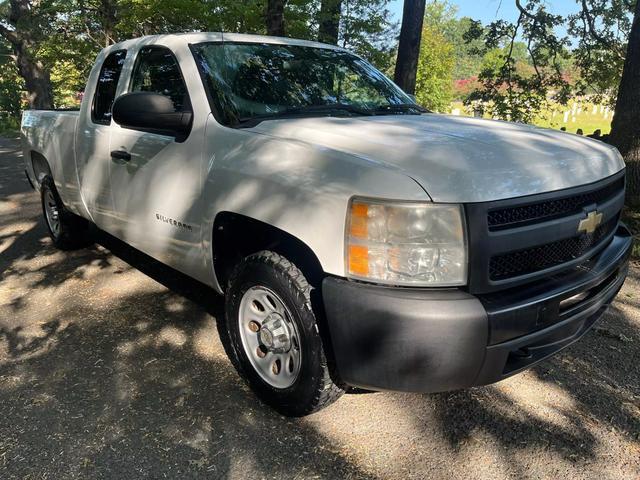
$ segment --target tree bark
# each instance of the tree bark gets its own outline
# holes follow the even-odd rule
[[[33,7],[28,0],[10,0],[9,13],[6,20],[12,29],[0,24],[0,33],[12,47],[19,73],[23,77],[28,95],[29,107],[35,109],[50,109],[54,107],[51,81],[49,73],[42,63],[33,57],[31,53],[36,50],[35,36],[40,32],[35,32],[32,21]]]
[[[403,14],[397,58],[395,69],[394,78],[395,83],[407,93],[413,95],[415,92],[417,70],[426,0],[404,0]]]
[[[342,0],[322,0],[321,5],[319,22],[318,41],[334,45],[338,43],[340,20],[341,16]]]
[[[267,34],[274,36],[285,36],[284,13],[284,8],[287,0],[268,0],[266,8],[266,16],[265,14],[266,22]]]
[[[115,26],[117,22],[117,11],[116,13],[117,3],[115,0],[100,0],[98,7],[98,16],[103,29],[104,39],[104,46],[105,48],[112,44],[116,43],[118,41],[115,37]]]
[[[52,88],[49,72],[43,67],[42,63],[32,58],[28,52],[27,47],[22,44],[16,44],[12,46],[15,53],[19,74],[23,77],[28,96],[28,101],[30,109],[50,109],[54,108]]]
[[[640,206],[640,0],[635,7],[634,18],[629,36],[626,57],[619,89],[610,138],[610,142],[617,147],[624,158],[627,166],[627,198],[629,203]]]

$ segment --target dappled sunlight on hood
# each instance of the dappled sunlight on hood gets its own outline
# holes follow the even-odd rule
[[[308,143],[363,157],[391,168],[395,168],[418,181],[435,201],[448,202],[475,202],[496,200],[557,190],[594,182],[614,174],[624,168],[624,163],[616,150],[605,144],[583,137],[521,124],[433,114],[346,118],[311,118],[264,121],[251,130],[264,134]]]

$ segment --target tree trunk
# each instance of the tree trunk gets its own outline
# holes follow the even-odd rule
[[[266,22],[267,34],[273,36],[285,36],[284,15],[284,9],[286,0],[267,0],[266,15],[265,14]]]
[[[13,28],[0,24],[0,33],[12,47],[19,73],[23,77],[28,95],[29,107],[35,109],[50,109],[54,107],[53,100],[53,92],[49,73],[42,63],[32,56],[32,52],[37,51],[35,38],[42,33],[38,31],[36,23],[32,22],[34,13],[33,7],[28,0],[11,0],[6,23]]]
[[[43,66],[40,62],[33,59],[27,52],[27,47],[21,44],[17,44],[12,46],[15,53],[19,74],[23,77],[28,95],[28,101],[30,109],[50,109],[54,108],[52,88],[49,72]]]
[[[425,9],[426,0],[404,0],[402,24],[401,28],[397,59],[395,68],[394,79],[395,83],[407,93],[412,95],[415,93],[416,79],[421,38]]]
[[[319,22],[318,41],[334,45],[338,43],[340,20],[341,16],[342,0],[322,0],[321,5]]]
[[[112,44],[116,43],[118,41],[115,37],[115,26],[117,22],[116,1],[112,0],[100,0],[98,7],[98,15],[103,30],[104,40],[104,46],[105,48]]]
[[[640,0],[636,5],[632,27],[629,35],[627,52],[616,104],[615,115],[613,119],[610,142],[616,146],[625,159],[627,167],[627,196],[629,203],[640,206]]]

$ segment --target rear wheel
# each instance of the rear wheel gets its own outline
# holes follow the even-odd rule
[[[68,211],[64,206],[57,191],[54,183],[52,177],[47,175],[42,180],[40,184],[41,202],[42,203],[43,213],[50,237],[57,248],[64,250],[69,250],[83,247],[92,243],[89,232],[89,223],[84,219]]]
[[[234,270],[229,281],[226,296],[226,331],[230,345],[229,352],[235,366],[261,400],[285,415],[292,416],[302,416],[315,412],[336,400],[343,392],[331,379],[315,315],[311,306],[310,295],[312,288],[300,270],[285,258],[273,252],[264,251],[245,258]]]

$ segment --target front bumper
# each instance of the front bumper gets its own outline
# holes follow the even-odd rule
[[[533,365],[577,341],[599,319],[624,283],[632,241],[631,234],[624,225],[620,225],[610,244],[592,260],[569,271],[530,285],[488,295],[474,296],[459,289],[424,289],[388,287],[359,283],[333,277],[325,278],[322,285],[323,299],[337,367],[341,379],[349,385],[368,389],[425,392],[446,391],[497,382]]]

